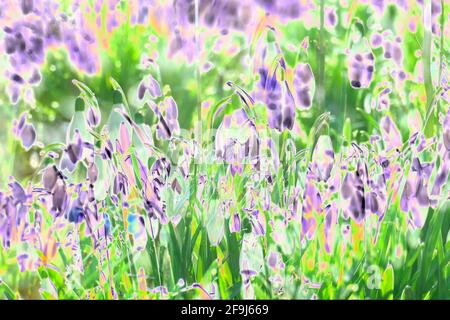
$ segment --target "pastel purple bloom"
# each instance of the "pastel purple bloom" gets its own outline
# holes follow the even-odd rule
[[[42,178],[42,183],[44,187],[44,188],[51,192],[53,189],[55,185],[57,180],[60,176],[59,172],[56,167],[57,166],[51,165],[50,165],[43,171]]]
[[[81,160],[83,153],[83,142],[80,133],[77,128],[74,133],[74,137],[73,141],[69,142],[65,150],[61,159],[60,166],[60,170],[66,169],[70,172],[73,172],[76,166],[77,162]]]
[[[399,41],[393,41],[387,40],[383,42],[384,59],[385,57],[388,61],[392,59],[400,68],[402,66],[403,58],[403,54]]]
[[[265,236],[266,232],[265,218],[263,214],[261,214],[259,210],[256,210],[250,213],[249,219],[252,226],[252,230],[254,235],[257,236]]]
[[[16,136],[16,137],[20,138],[22,145],[25,150],[29,150],[34,144],[36,140],[36,132],[33,124],[31,124],[27,123],[26,118],[28,114],[29,113],[25,112],[19,117],[19,120],[14,120],[13,125],[13,132]]]
[[[297,107],[301,109],[307,109],[311,108],[315,90],[315,80],[314,75],[311,68],[309,64],[305,63],[298,63],[294,70],[294,76],[293,85],[294,95]]]
[[[127,195],[128,191],[128,182],[126,176],[120,172],[118,172],[114,180],[113,187],[113,192],[115,195],[119,195],[120,194],[123,196]]]
[[[279,256],[278,252],[275,252],[271,251],[268,257],[268,262],[269,266],[273,269],[275,269],[278,263]]]
[[[178,109],[177,105],[175,101],[172,97],[166,97],[163,102],[161,102],[159,106],[153,104],[153,110],[158,117],[159,121],[157,125],[157,138],[166,140],[171,138],[173,135],[177,135],[180,133],[180,129],[178,121]]]
[[[267,13],[278,16],[284,22],[294,19],[300,18],[304,13],[313,8],[313,3],[309,1],[305,1],[287,0],[283,1],[271,0],[255,0],[255,2],[265,9]]]
[[[165,158],[160,158],[152,165],[151,172],[151,179],[146,182],[144,186],[144,206],[150,218],[158,218],[161,223],[165,224],[169,222],[168,218],[166,214],[166,207],[161,198],[161,193],[162,189],[166,187],[167,181],[171,172],[171,166],[169,161]]]
[[[244,163],[249,163],[254,164],[258,160],[259,152],[259,140],[254,123],[249,119],[247,114],[243,108],[236,110],[231,114],[224,117],[217,131],[215,141],[215,151],[217,158],[230,165],[230,168],[233,175],[237,173],[242,173]]]
[[[400,207],[405,213],[411,212],[412,216],[412,222],[416,227],[420,228],[424,225],[427,212],[430,205],[430,200],[427,189],[428,189],[428,183],[434,164],[430,163],[422,164],[418,158],[414,158],[411,165],[403,192],[401,196]]]
[[[56,211],[58,215],[64,212],[67,207],[68,203],[68,198],[66,190],[66,186],[65,182],[61,179],[59,178],[56,182],[56,183],[52,192],[52,198],[53,210],[55,210]]]
[[[347,172],[344,178],[341,189],[341,193],[344,200],[346,200],[346,207],[344,210],[344,216],[351,216],[355,221],[359,223],[363,221],[366,215],[366,205],[365,200],[366,198],[364,184],[367,177],[367,166],[359,160],[355,171]]]
[[[87,171],[87,175],[90,182],[92,184],[96,182],[98,177],[98,170],[97,165],[93,162],[91,163],[90,163]]]
[[[336,26],[337,22],[337,18],[335,9],[332,7],[327,7],[325,11],[326,11],[326,22],[329,27],[333,27]]]
[[[89,107],[86,113],[86,121],[89,127],[92,128],[96,128],[99,124],[101,120],[101,114],[99,110],[95,107],[91,105],[89,105]]]
[[[159,84],[153,77],[151,74],[147,74],[140,83],[138,87],[138,89],[137,96],[139,100],[143,100],[144,96],[147,91],[152,99],[157,98],[161,96],[161,90]]]
[[[371,44],[373,48],[377,48],[381,46],[382,44],[382,40],[383,40],[382,36],[378,33],[375,33],[371,36],[370,41],[371,39]]]
[[[319,214],[322,213],[322,197],[319,191],[315,185],[313,179],[308,177],[306,183],[305,181],[306,186],[303,194],[302,213],[301,221],[302,225],[302,236],[306,236],[306,238],[310,240],[314,235],[316,228],[317,223],[316,221],[315,214]]]
[[[356,89],[368,88],[372,82],[374,70],[374,57],[373,53],[369,51],[370,52],[360,52],[349,55],[348,60],[348,75],[351,86]]]
[[[240,232],[241,228],[241,222],[240,217],[238,213],[234,213],[230,220],[230,231],[231,233]]]

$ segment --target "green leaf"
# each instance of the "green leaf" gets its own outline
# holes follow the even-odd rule
[[[0,279],[0,299],[2,296],[6,298],[7,299],[12,300],[16,299],[16,296],[13,291],[4,281]]]

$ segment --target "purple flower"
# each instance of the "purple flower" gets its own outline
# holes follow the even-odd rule
[[[356,89],[368,88],[372,82],[374,70],[374,56],[372,52],[358,53],[350,54],[348,58],[348,75],[351,86]]]
[[[76,223],[77,223],[81,222],[84,216],[84,212],[82,207],[77,206],[73,206],[70,210],[68,214],[68,218],[69,222]]]
[[[99,110],[95,107],[91,105],[89,105],[89,107],[87,111],[85,116],[86,120],[87,123],[90,128],[96,128],[99,124],[101,120],[101,114]]]
[[[235,213],[230,220],[230,232],[232,233],[236,232],[240,232],[241,228],[241,222],[240,217],[238,213]]]
[[[66,190],[66,185],[64,181],[62,179],[58,178],[52,192],[52,198],[53,210],[55,210],[58,215],[64,212],[67,207],[68,198]]]
[[[66,169],[70,172],[73,172],[76,166],[77,162],[81,160],[83,153],[83,142],[80,133],[77,128],[74,133],[74,140],[68,143],[61,159],[60,166],[60,170]]]
[[[351,171],[347,172],[344,178],[341,189],[341,193],[344,200],[346,200],[346,207],[344,210],[344,216],[351,216],[355,221],[359,223],[363,221],[366,215],[366,206],[365,185],[365,181],[367,178],[367,166],[360,161],[362,160],[358,160],[357,167],[355,171]]]
[[[326,11],[326,22],[329,27],[333,27],[336,26],[337,22],[337,18],[335,9],[331,7],[327,7],[325,11]]]
[[[157,139],[170,139],[174,134],[178,135],[180,133],[180,129],[178,121],[178,110],[177,105],[175,101],[172,97],[166,97],[165,99],[159,106],[153,105],[153,108],[156,114],[159,118],[159,121],[157,125]]]
[[[314,75],[311,68],[309,64],[305,63],[298,63],[294,70],[294,75],[293,86],[294,86],[296,106],[302,109],[307,109],[311,108],[314,94],[315,90],[315,80]]]
[[[279,262],[280,257],[278,252],[275,252],[271,251],[268,257],[268,263],[271,268],[274,269],[276,268]]]
[[[27,195],[27,194],[24,189],[20,183],[16,181],[13,181],[8,184],[11,190],[13,197],[15,203],[25,203],[30,197],[30,195]]]
[[[244,163],[254,163],[258,160],[259,152],[259,146],[260,144],[254,123],[249,119],[247,114],[243,108],[236,110],[231,114],[224,117],[217,131],[215,141],[215,152],[218,159],[230,164],[230,168],[233,176],[237,173],[242,173]]]
[[[158,218],[161,223],[164,224],[168,223],[168,218],[166,214],[166,207],[164,203],[161,198],[161,190],[166,187],[167,181],[171,172],[171,166],[169,161],[165,158],[161,158],[156,160],[151,169],[151,178],[144,185],[144,190],[143,194],[144,206],[150,218]]]
[[[387,40],[383,42],[384,58],[388,60],[392,60],[396,63],[398,67],[402,67],[403,58],[403,54],[399,41],[391,41]]]
[[[91,184],[93,184],[97,181],[98,175],[98,170],[97,165],[93,162],[91,163],[90,163],[87,171],[87,175],[89,180]]]
[[[138,87],[138,90],[137,95],[139,100],[143,100],[144,97],[146,92],[148,92],[152,99],[157,98],[161,96],[161,90],[159,84],[153,77],[151,74],[147,74],[140,83]]]
[[[322,213],[322,199],[321,195],[319,191],[314,184],[312,178],[307,178],[306,184],[303,196],[302,212],[302,216],[301,220],[302,224],[302,235],[307,237],[307,239],[312,239],[315,232],[317,223],[315,216],[316,213]]]
[[[389,88],[385,88],[375,97],[377,98],[373,100],[372,104],[372,108],[376,108],[379,111],[388,110],[390,106],[390,102],[389,95],[391,93],[391,89]]]
[[[406,182],[400,201],[400,207],[405,213],[411,212],[414,225],[419,228],[423,226],[425,222],[425,217],[428,211],[430,204],[430,200],[427,189],[429,180],[434,164],[430,163],[425,164],[421,164],[420,160],[416,157],[412,161],[410,169],[407,177]]]
[[[57,180],[60,176],[60,174],[55,165],[50,165],[43,171],[42,178],[42,183],[44,187],[47,191],[52,191],[55,185]]]
[[[128,191],[128,182],[126,176],[120,172],[118,172],[114,180],[113,187],[113,194],[117,195],[121,194],[123,195],[127,195]]]
[[[377,48],[381,46],[383,38],[382,37],[379,33],[374,33],[371,37],[371,44],[373,48]]]
[[[29,113],[25,112],[20,116],[18,121],[14,119],[13,126],[13,132],[16,136],[17,137],[21,139],[22,146],[27,150],[28,150],[34,145],[36,138],[36,134],[35,129],[33,124],[28,124],[26,120],[27,114]]]
[[[297,19],[301,17],[304,13],[313,8],[313,3],[310,1],[305,1],[287,0],[283,1],[271,0],[255,0],[255,2],[265,9],[269,13],[273,15],[279,16],[283,22],[288,21],[292,19]]]

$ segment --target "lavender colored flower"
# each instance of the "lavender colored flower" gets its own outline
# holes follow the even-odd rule
[[[373,48],[377,48],[381,46],[382,44],[383,39],[381,35],[379,33],[375,33],[371,36],[370,41],[371,39],[371,44]]]
[[[294,78],[293,83],[294,87],[296,106],[301,109],[307,109],[311,108],[315,90],[315,80],[314,75],[311,68],[309,64],[305,63],[298,63],[294,70]]]
[[[98,170],[97,165],[93,162],[91,163],[90,163],[87,171],[87,175],[89,180],[91,184],[93,184],[97,181],[98,175]]]
[[[44,187],[47,191],[52,191],[57,181],[58,177],[60,177],[59,171],[57,170],[56,166],[52,165],[50,165],[43,171],[42,178],[42,183]]]
[[[347,172],[344,178],[341,189],[341,193],[344,200],[346,200],[346,207],[344,211],[344,216],[351,216],[356,222],[361,223],[364,219],[366,215],[366,207],[365,182],[367,178],[367,165],[360,160],[358,160],[356,171],[351,171]]]
[[[126,176],[120,172],[118,172],[114,180],[113,187],[113,194],[117,195],[121,194],[123,195],[127,195],[128,191],[128,182]]]
[[[252,227],[252,231],[255,236],[265,236],[266,232],[266,227],[265,218],[264,214],[261,214],[259,210],[255,210],[249,214],[249,219]]]
[[[326,11],[326,22],[329,27],[333,27],[336,26],[337,22],[337,18],[335,9],[331,7],[327,7],[325,11]]]
[[[240,215],[237,213],[235,213],[230,220],[230,232],[232,233],[236,232],[240,232],[241,228],[241,224]]]
[[[315,216],[316,213],[322,213],[322,198],[320,193],[316,186],[311,178],[307,178],[306,184],[303,196],[302,215],[301,219],[302,231],[302,236],[306,236],[308,240],[312,239],[316,229],[317,223]]]
[[[87,111],[85,116],[86,120],[86,122],[90,128],[96,128],[99,124],[101,120],[101,114],[97,107],[93,106],[94,105],[89,105],[89,107]]]
[[[67,207],[68,203],[68,198],[66,189],[66,185],[64,181],[62,179],[58,178],[52,192],[52,200],[53,210],[55,210],[58,215],[64,212]]]
[[[279,257],[279,253],[277,252],[275,252],[271,251],[268,257],[268,265],[273,269],[275,269],[278,264]]]
[[[166,187],[167,181],[169,176],[171,172],[171,166],[169,161],[165,158],[160,158],[152,165],[151,172],[151,179],[147,180],[144,186],[144,206],[150,218],[158,218],[161,223],[165,224],[168,222],[168,218],[166,214],[166,207],[165,203],[161,200],[161,193],[162,189]]]
[[[242,173],[244,163],[250,163],[255,164],[259,155],[259,139],[257,135],[256,128],[252,121],[249,118],[243,107],[233,112],[232,114],[224,116],[223,120],[216,133],[215,147],[215,151],[217,158],[230,165],[233,176],[237,172]]]
[[[159,84],[153,77],[151,74],[147,74],[140,83],[138,87],[137,96],[139,100],[143,100],[146,92],[148,92],[151,98],[157,98],[161,96],[161,90]]]
[[[159,121],[157,125],[157,135],[158,139],[170,139],[174,134],[177,135],[180,133],[180,129],[178,121],[178,109],[177,105],[175,101],[172,97],[166,97],[165,99],[159,106],[153,105],[153,109],[156,114],[159,118]]]
[[[304,1],[288,0],[284,1],[268,0],[256,0],[254,1],[263,8],[270,14],[278,16],[283,22],[288,21],[292,19],[297,19],[301,17],[304,13],[313,8],[313,3],[310,1]]]
[[[78,129],[74,130],[74,139],[68,143],[66,148],[61,159],[60,166],[60,170],[66,169],[70,172],[73,172],[76,166],[77,162],[81,160],[83,153],[83,141],[81,137],[80,133]]]
[[[373,101],[372,104],[372,108],[376,109],[379,111],[381,111],[388,110],[390,106],[390,102],[389,95],[390,94],[392,90],[389,88],[385,88],[379,93]]]
[[[434,164],[428,163],[422,164],[418,158],[414,158],[406,180],[406,182],[400,201],[400,207],[405,213],[411,212],[413,224],[417,227],[421,227],[424,225],[427,212],[430,205],[430,200],[427,189],[429,180]]]
[[[260,81],[263,87],[265,95],[265,101],[267,108],[268,120],[270,128],[274,128],[280,131],[282,130],[282,122],[283,118],[282,111],[282,87],[280,82],[276,78],[276,70],[273,75],[269,75],[267,69],[260,69]]]
[[[388,60],[392,60],[396,63],[398,67],[402,67],[403,58],[403,54],[399,41],[393,41],[387,40],[383,42],[383,44],[384,58]]]
[[[69,222],[76,223],[80,223],[84,216],[83,208],[82,208],[78,206],[73,206],[70,210],[68,214],[68,218]]]
[[[13,132],[16,136],[17,137],[21,139],[22,146],[27,150],[29,150],[34,144],[36,140],[36,132],[33,124],[31,124],[27,123],[26,119],[27,115],[27,112],[24,112],[19,118],[19,120],[14,120],[13,125]]]

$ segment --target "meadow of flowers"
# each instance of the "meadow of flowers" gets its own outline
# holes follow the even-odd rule
[[[446,0],[201,0],[0,0],[0,225],[0,299],[450,299],[450,88],[448,68],[450,61],[450,3]]]

